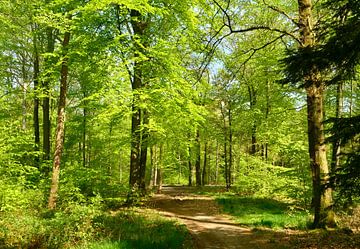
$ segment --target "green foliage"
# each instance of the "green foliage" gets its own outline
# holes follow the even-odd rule
[[[239,168],[239,170],[236,174],[236,180],[234,183],[234,191],[242,195],[253,195],[261,197],[271,197],[280,200],[286,199],[297,204],[305,208],[309,205],[311,196],[310,181],[310,175],[306,169],[302,168],[286,168],[265,163],[257,158],[251,156],[242,159],[240,165],[245,165]],[[306,168],[306,165],[302,166]]]
[[[81,204],[72,203],[66,206],[62,204],[62,209],[54,213],[42,212],[31,213],[22,211],[2,213],[3,217],[0,221],[0,248],[8,249],[13,248],[47,248],[51,249],[70,248],[115,248],[150,248],[191,248],[191,244],[189,235],[185,227],[174,222],[160,217],[159,215],[149,212],[145,214],[136,211],[126,210],[117,211],[116,215],[102,211],[102,205],[100,205],[101,198],[94,198],[86,204]]]
[[[25,206],[20,209],[16,212],[8,212],[0,222],[0,248],[65,248],[76,243],[93,239],[96,235],[96,231],[92,225],[92,220],[100,213],[98,205],[99,204],[93,203],[89,205],[70,204],[66,209],[59,211],[53,214],[44,212],[29,212]]]
[[[232,196],[228,197],[221,197],[217,198],[218,203],[221,205],[224,211],[234,216],[238,223],[252,227],[264,227],[282,229],[303,229],[307,228],[307,223],[309,220],[309,213],[297,209],[293,206],[286,203],[271,199],[251,197],[239,197]]]

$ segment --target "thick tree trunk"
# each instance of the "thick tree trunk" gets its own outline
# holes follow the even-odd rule
[[[146,170],[145,168],[146,162],[147,146],[142,144],[141,124],[142,120],[142,114],[143,112],[139,106],[140,99],[139,92],[143,87],[143,81],[142,62],[137,60],[139,57],[139,53],[143,50],[143,46],[135,45],[139,42],[134,40],[134,43],[137,50],[134,55],[135,59],[133,72],[132,87],[133,94],[132,111],[131,134],[131,143],[130,166],[130,172],[129,183],[132,191],[136,191],[145,192],[145,174]],[[134,33],[134,37],[142,39],[144,35],[147,24],[141,21],[141,13],[135,10],[131,10],[130,15],[132,19],[131,21],[131,25]],[[144,142],[147,136],[146,133],[143,137]],[[142,148],[145,152],[141,153]],[[144,118],[147,120],[147,117]]]
[[[63,49],[63,56],[61,70],[60,74],[61,78],[60,83],[60,90],[59,103],[57,117],[57,122],[55,144],[55,148],[53,165],[52,178],[49,200],[48,201],[48,209],[55,209],[57,201],[57,197],[59,182],[60,171],[60,167],[63,149],[64,143],[65,114],[66,100],[67,88],[68,66],[67,47],[69,43],[70,39],[70,33],[66,31],[62,45]]]
[[[312,70],[304,79],[306,88],[307,98],[308,128],[308,134],[310,161],[312,174],[313,188],[314,222],[313,224],[314,228],[325,227],[331,227],[335,226],[334,215],[332,209],[332,192],[329,186],[329,171],[327,162],[323,120],[324,112],[323,99],[325,87],[323,82],[321,81],[319,73],[315,65]],[[299,10],[299,19],[300,37],[302,44],[302,48],[311,48],[315,43],[315,39],[313,31],[312,10],[312,0],[298,0]]]
[[[196,160],[195,164],[196,176],[196,186],[201,186],[201,152],[200,138],[200,134],[199,130],[197,130],[196,137]]]

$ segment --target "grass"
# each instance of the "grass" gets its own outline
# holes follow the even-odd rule
[[[146,212],[123,211],[119,212],[114,215],[109,215],[109,214],[98,217],[94,222],[103,233],[108,235],[108,241],[104,241],[93,245],[95,249],[101,248],[143,248],[147,249],[186,248],[191,248],[190,236],[184,225],[175,222],[161,217],[159,215],[147,210]]]
[[[251,197],[237,197],[232,196],[228,197],[219,197],[216,199],[225,212],[235,217],[237,223],[251,227],[264,227],[278,229],[306,229],[309,219],[309,215],[307,212],[293,209],[291,205],[271,199]]]
[[[190,235],[185,226],[178,223],[173,220],[166,219],[150,210],[142,210],[139,208],[125,209],[121,209],[115,212],[110,211],[94,210],[90,207],[77,205],[67,211],[59,211],[48,217],[44,217],[34,214],[18,213],[8,214],[0,220],[0,249],[6,249],[21,248],[28,249],[32,248],[43,249],[60,249],[64,248],[79,249],[145,249],[164,249],[168,248],[181,249],[193,248]]]

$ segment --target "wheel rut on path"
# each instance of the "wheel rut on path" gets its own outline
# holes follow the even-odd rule
[[[236,224],[227,216],[221,213],[221,211],[215,200],[211,197],[207,196],[191,194],[187,187],[164,187],[160,194],[154,195],[151,200],[151,206],[158,211],[164,216],[178,219],[181,222],[186,225],[188,229],[193,236],[196,248],[201,249],[272,249],[278,248],[279,244],[273,241],[280,241],[277,235],[273,233],[255,232],[248,228],[242,227]]]

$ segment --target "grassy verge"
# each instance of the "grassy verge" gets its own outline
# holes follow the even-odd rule
[[[123,210],[113,214],[104,214],[96,218],[94,221],[95,226],[101,231],[102,237],[102,241],[88,244],[79,248],[107,249],[116,248],[144,248],[148,249],[185,248],[191,248],[191,238],[185,226],[168,219],[162,218],[157,214],[150,210],[144,210],[134,209],[132,210]]]
[[[84,205],[76,204],[63,210],[59,210],[55,213],[40,213],[18,212],[0,213],[1,217],[0,222],[0,249],[18,248],[27,249],[33,248],[42,249],[60,249],[64,248],[79,249],[135,249],[139,248],[150,249],[155,248],[160,249],[171,248],[178,249],[187,248],[192,248],[191,238],[185,227],[172,220],[166,219],[161,217],[152,211],[146,210],[146,214],[142,209],[121,209],[115,212],[104,211],[98,205]]]
[[[223,211],[235,217],[237,223],[251,227],[263,227],[279,229],[306,229],[309,219],[309,215],[307,212],[299,210],[295,210],[291,205],[270,199],[251,197],[242,197],[228,196],[226,197],[219,197],[216,199],[218,203],[223,209]]]

